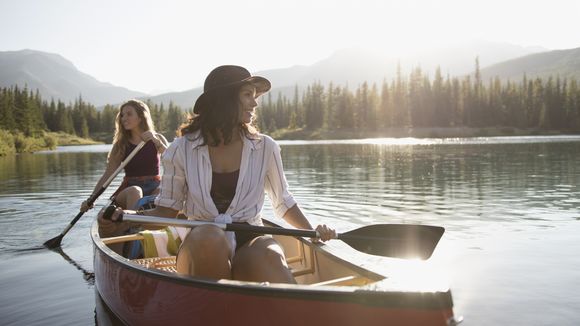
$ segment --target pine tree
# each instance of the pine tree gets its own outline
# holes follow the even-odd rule
[[[370,89],[367,100],[368,106],[367,125],[369,130],[373,131],[377,131],[379,124],[377,118],[378,118],[378,114],[380,101],[378,93],[377,84],[373,83]]]
[[[410,116],[410,126],[415,127],[423,127],[427,125],[427,118],[426,109],[423,104],[422,81],[422,72],[420,67],[416,67],[412,72],[409,79],[408,98],[408,105]]]
[[[294,96],[292,104],[292,109],[290,110],[294,113],[295,119],[295,124],[294,128],[293,127],[289,126],[290,129],[301,128],[304,127],[304,108],[299,98],[299,92],[298,85],[295,85],[294,92]]]
[[[33,121],[30,103],[29,104],[28,89],[25,85],[25,87],[22,91],[17,87],[14,88],[15,97],[14,108],[14,116],[16,124],[16,129],[22,132],[27,136],[33,136]]]
[[[564,108],[567,123],[566,127],[576,132],[580,131],[580,90],[578,86],[576,79],[572,79],[566,92]]]
[[[405,127],[409,126],[410,122],[409,112],[407,104],[407,87],[406,83],[403,79],[400,63],[397,67],[397,71],[396,80],[392,82],[394,82],[393,101],[393,127]]]
[[[172,101],[170,101],[168,110],[167,115],[167,129],[166,131],[167,135],[171,137],[174,136],[180,125],[185,122],[185,115],[181,108],[177,106],[176,107]]]
[[[335,106],[334,87],[332,82],[330,82],[328,88],[328,94],[326,97],[326,104],[324,107],[322,127],[322,129],[327,130],[331,129],[333,125],[333,117],[335,109]]]
[[[439,65],[436,69],[432,87],[432,109],[431,107],[432,115],[431,126],[445,127],[450,125],[451,117],[451,107],[449,99],[448,84],[444,82]]]
[[[17,129],[16,121],[13,114],[14,110],[14,94],[13,89],[9,88],[3,88],[0,93],[0,129],[4,129],[6,130],[13,131]]]
[[[54,99],[51,99],[50,105],[46,105],[43,112],[44,120],[47,126],[48,130],[53,131],[58,131],[57,126],[58,122],[56,114],[57,114],[56,109],[56,105],[54,101]]]
[[[57,130],[73,135],[75,134],[74,125],[70,108],[68,110],[64,103],[58,100],[57,107],[57,115],[59,119],[57,126]]]
[[[338,125],[342,128],[349,130],[354,129],[355,125],[355,115],[354,111],[355,109],[354,98],[352,94],[348,88],[348,86],[344,86],[340,93],[341,95],[339,99],[337,111],[338,111]]]
[[[380,99],[380,103],[378,107],[377,120],[377,128],[380,130],[392,126],[392,108],[391,97],[388,84],[386,80],[383,80],[381,90]]]

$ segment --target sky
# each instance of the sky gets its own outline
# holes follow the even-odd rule
[[[151,94],[172,91],[181,91],[201,86],[206,76],[214,67],[224,64],[238,64],[253,72],[302,65],[311,65],[329,56],[337,50],[352,47],[373,48],[401,53],[426,50],[432,47],[478,40],[504,42],[522,46],[539,46],[549,49],[567,49],[580,47],[580,0],[476,0],[284,0],[212,0],[206,1],[182,0],[0,0],[0,52],[30,49],[60,54],[82,71],[104,82]]]

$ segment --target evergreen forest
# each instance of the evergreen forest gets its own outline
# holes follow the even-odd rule
[[[576,80],[554,76],[546,79],[525,77],[518,81],[501,81],[498,77],[484,82],[480,77],[478,60],[474,75],[462,77],[443,76],[438,68],[432,78],[417,67],[407,76],[403,76],[399,67],[396,77],[379,85],[365,82],[353,89],[346,85],[323,85],[317,82],[310,84],[302,92],[296,85],[292,99],[278,94],[275,99],[271,92],[264,96],[258,109],[257,125],[262,132],[271,133],[281,129],[314,131],[318,130],[333,131],[346,130],[378,134],[391,128],[439,128],[460,127],[483,128],[491,127],[514,128],[535,131],[553,131],[561,133],[578,133],[580,129],[580,89]],[[18,137],[45,138],[45,132],[63,132],[85,138],[99,137],[111,141],[115,127],[114,120],[118,110],[117,106],[107,105],[100,110],[80,97],[72,103],[64,103],[57,99],[43,99],[38,91],[13,86],[0,89],[0,137],[3,143],[13,140],[16,152],[26,151],[18,147]],[[175,130],[184,122],[189,111],[172,104],[166,106],[148,102],[157,129],[171,139],[175,136]],[[51,141],[47,140],[47,147],[54,147]]]

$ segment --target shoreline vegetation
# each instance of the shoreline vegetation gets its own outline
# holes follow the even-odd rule
[[[27,136],[20,132],[11,132],[1,129],[0,130],[0,156],[11,155],[23,153],[32,153],[45,150],[54,150],[58,146],[102,144],[104,143],[90,139],[84,138],[62,132],[48,132],[44,131],[32,136]]]
[[[380,138],[461,138],[484,137],[529,136],[548,136],[578,134],[576,130],[564,131],[556,130],[522,129],[507,127],[472,128],[468,127],[432,127],[428,128],[387,128],[382,131],[328,130],[307,130],[303,128],[289,129],[280,129],[268,134],[277,140],[334,140]],[[57,146],[92,145],[111,143],[112,139],[108,139],[105,135],[93,135],[93,138],[84,138],[62,132],[46,132],[34,137],[27,137],[20,133],[15,134],[0,129],[0,156],[49,150],[55,150]]]
[[[306,130],[302,128],[294,129],[281,129],[268,134],[277,140],[331,140],[354,139],[379,138],[461,138],[484,137],[527,136],[540,136],[578,134],[578,131],[543,130],[535,129],[520,129],[508,127],[487,127],[483,128],[461,127],[425,127],[423,128],[388,128],[382,131],[371,131],[337,130]]]

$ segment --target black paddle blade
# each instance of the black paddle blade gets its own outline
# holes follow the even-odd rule
[[[61,242],[64,236],[60,235],[47,241],[43,244],[43,245],[49,249],[53,249],[61,246]]]
[[[400,224],[378,224],[363,227],[339,235],[338,238],[355,249],[369,254],[387,257],[402,258],[419,258],[424,260],[429,258],[432,254],[444,231],[444,227],[422,225]]]

